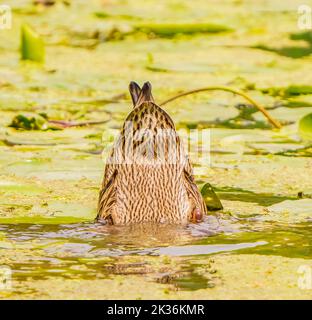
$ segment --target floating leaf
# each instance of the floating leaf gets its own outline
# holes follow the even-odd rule
[[[188,72],[201,73],[205,73],[214,72],[218,70],[217,67],[206,63],[196,63],[196,62],[189,64],[187,64],[183,62],[175,62],[177,63],[167,64],[158,64],[152,63],[146,66],[147,69],[152,71],[159,72]]]
[[[146,33],[152,33],[158,36],[163,37],[170,37],[174,36],[178,34],[185,34],[189,35],[199,33],[216,33],[228,31],[232,31],[229,27],[221,25],[214,24],[208,23],[141,23],[136,25],[135,26],[135,30],[140,31]]]
[[[38,62],[42,62],[44,61],[45,51],[44,42],[42,38],[28,25],[24,24],[21,28],[21,59],[24,60],[30,60]]]
[[[30,130],[44,130],[48,129],[48,123],[46,119],[42,116],[37,114],[20,114],[16,116],[15,116],[9,126],[12,127],[19,129]]]
[[[302,139],[307,140],[311,140],[312,142],[312,113],[311,113],[301,118],[301,120],[299,122],[299,133]]]
[[[306,85],[300,85],[302,86],[296,85],[291,85],[293,86],[290,86],[285,90],[285,94],[288,96],[301,95],[312,94],[312,86]]]
[[[93,206],[86,206],[76,203],[70,203],[58,201],[53,201],[55,202],[50,202],[44,205],[37,204],[33,206],[29,214],[30,215],[45,217],[70,217],[83,220],[89,220],[94,218],[96,214],[95,210]]]
[[[293,123],[298,121],[303,117],[312,112],[310,107],[303,107],[301,108],[278,108],[271,110],[270,111],[270,115],[276,119],[285,123],[285,124],[290,123],[288,124]],[[259,112],[253,114],[254,119],[258,121],[260,121],[263,119],[263,115]]]
[[[201,192],[208,210],[213,211],[224,209],[218,197],[214,191],[212,186],[208,183],[207,183],[202,187]]]
[[[260,89],[263,93],[268,94],[274,96],[279,96],[288,97],[304,95],[312,94],[312,86],[306,85],[292,85],[285,88],[281,87],[272,87],[268,88]]]
[[[131,15],[125,14],[114,14],[102,11],[98,11],[93,14],[98,18],[105,19],[109,18],[118,19],[133,20],[135,20],[142,19],[138,16]]]
[[[248,243],[231,244],[209,245],[199,245],[179,246],[175,246],[160,248],[156,252],[160,254],[172,256],[184,256],[203,255],[216,253],[223,252],[232,251],[265,245],[268,243],[265,241],[256,241],[258,242]]]
[[[28,184],[24,184],[16,183],[8,181],[0,181],[0,192],[2,192],[8,194],[34,194],[38,194],[43,192],[45,190],[44,189],[36,185]]]

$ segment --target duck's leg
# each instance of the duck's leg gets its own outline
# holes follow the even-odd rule
[[[197,223],[202,221],[205,214],[206,216],[207,212],[207,209],[201,194],[196,184],[193,176],[192,173],[190,165],[188,164],[185,169],[184,172],[185,182],[186,188],[193,206],[190,213],[190,217],[189,218],[191,222]]]

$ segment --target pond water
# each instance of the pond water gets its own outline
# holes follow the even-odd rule
[[[199,0],[194,7],[187,1],[154,2],[145,1],[73,1],[67,7],[61,1],[50,7],[34,6],[31,1],[6,1],[12,6],[14,22],[11,30],[0,30],[0,268],[9,267],[12,272],[11,288],[0,291],[2,299],[71,299],[243,299],[312,298],[312,279],[306,278],[306,287],[300,287],[300,268],[312,269],[312,150],[311,141],[302,139],[298,132],[298,122],[303,116],[312,112],[312,89],[302,87],[312,84],[312,73],[307,71],[311,63],[311,33],[299,31],[296,23],[297,1],[218,1],[207,5],[207,1]],[[197,145],[192,135],[190,154],[198,187],[209,181],[223,204],[224,210],[209,213],[202,223],[185,226],[148,224],[124,226],[104,226],[94,222],[98,194],[103,172],[106,151],[131,108],[127,87],[131,80],[152,82],[156,102],[160,103],[180,92],[206,86],[226,85],[243,90],[269,110],[270,114],[284,124],[281,130],[273,129],[256,109],[241,98],[225,92],[208,92],[182,98],[163,107],[172,117],[182,137],[186,137],[191,130],[209,130],[209,140]],[[54,130],[22,130],[9,127],[15,115],[44,113],[47,119],[78,122],[104,120],[103,124]],[[46,55],[44,64],[19,60],[20,25],[27,22],[45,38]],[[194,21],[212,26],[194,25]],[[216,25],[224,31],[216,33]],[[198,149],[206,156],[198,157]]]
[[[228,267],[223,265],[220,269],[215,264],[214,257],[219,255],[229,258],[233,254],[249,257],[249,264],[236,264],[242,277],[246,271],[252,272],[252,268],[258,269],[264,263],[266,269],[271,262],[266,260],[268,256],[284,257],[278,260],[277,265],[287,263],[289,258],[297,262],[307,259],[311,253],[311,222],[285,226],[259,223],[256,219],[238,219],[208,216],[203,223],[184,227],[163,225],[107,226],[92,223],[44,224],[19,223],[1,224],[0,233],[6,237],[0,243],[1,251],[6,253],[0,259],[13,270],[15,287],[8,297],[37,297],[44,296],[57,297],[57,290],[63,291],[67,281],[80,281],[83,290],[85,280],[94,281],[95,291],[87,298],[102,298],[96,289],[101,284],[101,280],[127,281],[128,277],[143,278],[150,286],[154,283],[155,289],[170,297],[170,293],[188,293],[192,291],[212,289],[222,285],[222,274]],[[132,292],[136,288],[130,288],[130,297],[134,294],[136,298],[148,296],[149,290],[144,293]],[[45,283],[49,283],[56,292],[46,292]],[[80,292],[70,292],[66,293],[71,297],[79,297]],[[55,280],[63,279],[64,283],[54,288]],[[258,256],[262,261],[260,265],[253,259]],[[111,284],[107,283],[104,287],[109,291]],[[252,280],[256,283],[260,279],[256,277]],[[211,297],[208,291],[204,297]],[[86,297],[84,291],[81,297]],[[123,292],[122,297],[128,297]],[[242,284],[237,282],[238,288]],[[281,290],[288,290],[281,286]],[[159,283],[163,288],[159,289]]]

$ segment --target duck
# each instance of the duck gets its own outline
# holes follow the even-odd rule
[[[195,182],[192,165],[188,156],[184,149],[183,143],[176,130],[173,120],[166,111],[156,104],[152,94],[152,87],[150,82],[145,82],[141,88],[135,81],[129,83],[129,90],[133,105],[133,109],[126,118],[119,134],[106,161],[103,179],[99,194],[97,215],[96,221],[104,224],[119,225],[146,223],[186,224],[192,222],[199,223],[208,212],[203,198]]]

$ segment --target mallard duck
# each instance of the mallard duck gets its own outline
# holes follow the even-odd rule
[[[172,119],[163,109],[156,104],[152,95],[152,88],[149,82],[144,83],[142,89],[136,82],[130,82],[129,89],[133,104],[133,109],[127,117],[124,123],[105,166],[103,182],[99,195],[97,221],[118,225],[124,224],[150,222],[161,223],[185,224],[189,222],[200,222],[208,211],[194,180],[192,166],[184,150],[181,140],[177,133]]]

